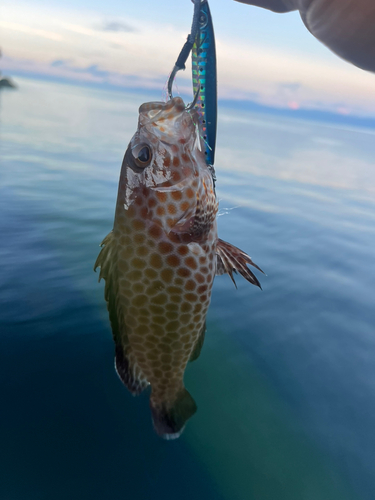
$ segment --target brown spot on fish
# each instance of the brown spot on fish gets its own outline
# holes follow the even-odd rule
[[[148,299],[146,295],[142,294],[140,295],[135,296],[137,297],[133,297],[132,303],[134,306],[139,308],[140,307],[144,306],[148,301]]]
[[[156,239],[160,239],[162,234],[162,230],[160,226],[156,224],[154,224],[150,227],[149,231],[149,235],[155,240]],[[155,243],[151,240],[149,240],[150,243]]]
[[[141,245],[145,240],[145,235],[141,233],[136,233],[134,236],[134,243],[138,244],[136,245]]]
[[[143,284],[139,283],[135,283],[133,286],[133,292],[138,294],[139,293],[143,293],[145,288]]]
[[[158,250],[163,254],[167,254],[172,252],[174,248],[172,244],[168,242],[163,242],[165,241],[158,243]]]
[[[182,199],[182,195],[181,191],[173,191],[169,194],[171,194],[172,199],[176,201],[180,201]]]
[[[180,171],[174,170],[173,172],[172,170],[171,179],[169,179],[175,183],[179,182],[181,180],[181,176],[179,172]]]
[[[183,278],[189,277],[191,275],[191,271],[187,268],[183,267],[181,267],[177,270],[177,274]]]
[[[200,273],[195,273],[194,277],[198,283],[204,283],[205,281],[205,277]]]
[[[176,206],[173,204],[169,204],[168,207],[168,213],[172,215],[176,214],[177,210]]]
[[[148,202],[148,206],[150,209],[154,208],[157,204],[157,200],[156,202],[155,198],[151,197],[152,198],[149,198]]]
[[[164,282],[169,283],[173,280],[174,275],[174,271],[175,270],[166,268],[162,270],[160,275]]]
[[[131,263],[134,268],[137,269],[143,269],[145,268],[147,264],[146,263],[143,259],[138,258],[134,258]]]
[[[198,300],[198,296],[196,294],[192,293],[186,293],[185,296],[186,301],[191,302],[196,302]]]
[[[185,201],[181,203],[180,208],[182,212],[186,212],[189,208],[190,205],[189,202]]]
[[[145,225],[144,221],[140,219],[134,219],[132,222],[133,229],[136,231],[140,231],[144,230],[146,226]]]
[[[179,247],[178,245],[177,252],[182,256],[184,256],[188,254],[189,250],[189,248],[185,245],[180,245]]]
[[[157,278],[158,274],[155,270],[151,268],[146,268],[148,269],[145,269],[144,273],[146,277],[152,280],[156,278]]]
[[[139,256],[143,256],[143,257],[148,255],[149,251],[149,249],[145,246],[141,246],[137,248],[137,253]]]
[[[156,195],[159,201],[159,202],[164,203],[167,201],[167,193],[163,191],[156,191]]]
[[[185,260],[185,264],[189,267],[193,269],[197,269],[198,266],[196,260],[192,257],[186,257]]]
[[[180,260],[178,256],[176,255],[169,255],[166,260],[167,264],[172,267],[176,267],[180,265]]]
[[[170,321],[166,326],[166,331],[169,332],[174,332],[174,331],[178,330],[179,326],[179,322],[177,321]]]
[[[158,269],[162,268],[163,264],[162,260],[159,254],[155,253],[153,253],[150,258],[150,265],[155,268]]]
[[[179,295],[172,295],[170,296],[170,300],[175,303],[178,303],[182,301],[183,300],[183,296],[182,298],[181,294],[177,294]]]
[[[165,208],[161,205],[157,207],[156,212],[158,216],[163,217],[161,216],[165,215]]]
[[[174,167],[178,167],[180,165],[180,161],[178,157],[175,156],[173,159],[173,163],[172,161]]]
[[[185,301],[182,305],[181,303],[181,312],[188,312],[192,310],[192,305],[190,303],[186,302]]]
[[[196,283],[192,280],[191,279],[187,281],[185,285],[185,289],[189,291],[195,290],[196,286]]]

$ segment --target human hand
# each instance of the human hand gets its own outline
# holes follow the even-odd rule
[[[299,10],[302,19],[308,30],[318,39],[338,55],[362,69],[375,72],[375,0],[236,0],[243,3],[259,6],[275,12],[287,12],[295,10]]]

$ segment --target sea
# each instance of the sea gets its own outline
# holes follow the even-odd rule
[[[164,441],[153,432],[149,408],[149,391],[135,398],[120,383],[114,369],[114,349],[104,298],[104,284],[92,270],[102,240],[112,228],[119,173],[124,151],[137,126],[138,107],[144,102],[161,100],[163,91],[103,89],[18,77],[18,90],[1,91],[0,101],[0,401],[0,500],[374,500],[375,490],[375,129],[343,121],[336,123],[246,110],[240,106],[219,105],[216,159],[217,190],[220,206],[218,221],[220,237],[248,252],[266,274],[257,273],[262,290],[237,277],[237,290],[228,276],[216,277],[207,321],[207,335],[200,358],[187,366],[184,383],[199,407],[178,441]]]

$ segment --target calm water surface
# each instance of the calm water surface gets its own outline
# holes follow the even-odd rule
[[[108,92],[19,78],[19,91],[1,93],[0,273],[0,390],[2,405],[0,424],[0,499],[5,500],[127,499],[298,500],[373,500],[375,488],[375,361],[375,131],[335,127],[330,125],[242,113],[225,108],[220,109],[217,158],[220,236],[247,251],[268,275],[261,277],[263,292],[238,278],[238,291],[226,276],[216,278],[207,324],[208,330],[201,358],[187,368],[186,384],[199,407],[180,440],[165,443],[152,430],[147,393],[134,399],[119,382],[113,367],[113,347],[102,290],[92,269],[100,242],[112,227],[118,177],[123,154],[136,126],[138,105],[147,100],[160,100],[161,95]]]

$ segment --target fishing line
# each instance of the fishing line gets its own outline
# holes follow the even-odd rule
[[[193,47],[195,40],[199,30],[199,19],[201,3],[201,0],[191,0],[194,4],[194,8],[193,19],[192,23],[191,32],[188,36],[186,41],[181,51],[173,68],[168,81],[167,88],[169,99],[173,99],[172,91],[172,87],[175,76],[178,71],[182,69],[183,71],[186,67],[185,64]]]

